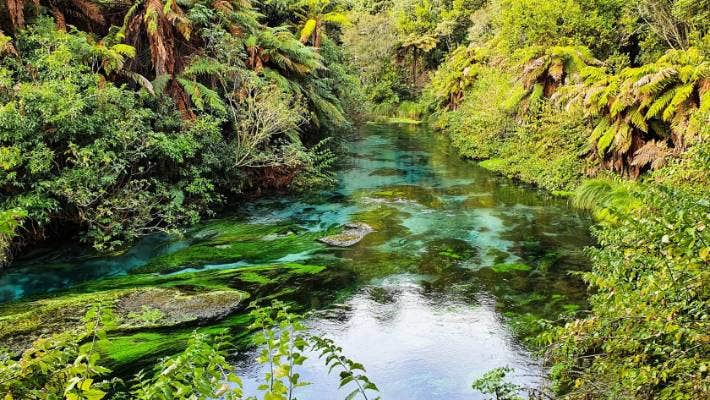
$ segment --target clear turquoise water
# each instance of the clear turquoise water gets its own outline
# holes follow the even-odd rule
[[[380,386],[382,399],[482,399],[470,387],[472,380],[493,367],[515,367],[514,381],[537,386],[545,369],[523,344],[539,318],[555,319],[584,306],[585,288],[570,272],[588,268],[582,247],[593,244],[588,233],[589,217],[568,207],[565,201],[495,175],[470,162],[461,160],[446,140],[420,127],[372,125],[348,145],[349,154],[339,173],[339,186],[327,192],[309,196],[265,199],[236,208],[229,220],[261,225],[287,223],[304,232],[321,232],[348,222],[363,221],[377,229],[352,248],[338,249],[317,244],[290,252],[267,253],[256,259],[236,259],[221,263],[185,266],[179,272],[234,268],[246,265],[285,262],[299,262],[329,266],[320,285],[293,288],[292,300],[313,311],[307,321],[314,333],[335,339],[347,355],[364,364],[370,378]],[[99,258],[78,254],[78,248],[66,245],[33,255],[0,276],[0,302],[27,297],[40,297],[98,279],[125,274],[160,255],[175,252],[199,241],[199,227],[178,241],[161,235],[147,238],[120,256]],[[301,372],[305,379],[315,383],[301,390],[299,399],[340,399],[348,392],[338,392],[336,381],[317,361],[307,362]],[[245,349],[234,362],[250,390],[263,372],[254,362],[254,349]],[[525,264],[524,270],[505,272],[505,264]]]
[[[540,317],[554,319],[565,310],[575,310],[584,303],[584,288],[569,272],[586,268],[587,262],[580,250],[592,242],[588,234],[589,218],[567,206],[566,202],[543,192],[511,182],[459,158],[446,140],[420,128],[377,126],[350,146],[351,162],[340,174],[340,187],[326,203],[275,201],[254,207],[252,219],[263,222],[292,217],[311,230],[352,221],[379,222],[378,230],[353,248],[336,252],[337,258],[364,278],[354,291],[334,306],[316,312],[308,321],[313,332],[335,339],[346,355],[366,365],[369,378],[378,384],[383,399],[483,399],[471,389],[471,381],[492,368],[508,366],[516,370],[511,380],[531,387],[541,384],[544,368],[522,343],[529,331],[528,322]],[[337,389],[337,376],[329,376],[324,368],[315,361],[305,365],[301,375],[313,384],[300,391],[303,399],[343,399],[347,391]],[[264,370],[253,362],[253,354],[244,356],[239,365],[241,374],[247,376],[247,387],[253,390]],[[533,270],[517,273],[494,273],[490,267],[500,263],[525,263]],[[447,250],[461,256],[455,259],[446,255]]]

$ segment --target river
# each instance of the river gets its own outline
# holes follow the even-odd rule
[[[594,244],[589,234],[590,217],[547,193],[503,178],[458,157],[446,139],[418,126],[369,125],[347,145],[347,155],[339,169],[337,186],[330,191],[305,196],[267,198],[236,207],[230,216],[201,224],[179,238],[161,235],[149,236],[124,253],[110,257],[95,257],[79,247],[65,244],[29,254],[0,276],[0,300],[10,305],[0,309],[0,315],[11,313],[18,301],[40,301],[69,293],[82,295],[120,286],[146,285],[146,281],[200,276],[259,265],[290,264],[325,266],[324,271],[307,278],[293,279],[268,287],[312,312],[305,321],[313,333],[334,339],[348,356],[365,365],[368,377],[380,387],[382,399],[476,399],[484,397],[470,389],[472,380],[492,368],[506,366],[516,369],[511,381],[527,385],[539,385],[545,370],[539,358],[532,354],[525,341],[538,330],[540,318],[555,320],[585,307],[586,288],[573,273],[589,268],[582,248]],[[343,398],[348,392],[337,390],[337,378],[315,360],[309,360],[301,370],[302,378],[313,383],[299,391],[301,399],[321,400]],[[376,230],[357,244],[347,249],[328,247],[314,240],[345,223],[366,222]],[[263,370],[254,361],[255,349],[245,348],[233,359],[248,391],[253,390]],[[244,330],[234,316],[214,323],[236,334]],[[163,328],[160,341],[171,341],[171,328]],[[244,240],[244,226],[254,227],[248,243]],[[231,225],[240,227],[232,238],[224,232]],[[174,333],[195,329],[182,325],[174,327]]]

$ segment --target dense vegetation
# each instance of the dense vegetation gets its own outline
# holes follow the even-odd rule
[[[0,74],[2,105],[0,112],[0,248],[4,263],[22,245],[74,230],[101,252],[119,249],[144,234],[193,222],[218,210],[222,203],[247,191],[312,186],[330,180],[325,168],[332,161],[328,144],[319,142],[349,128],[348,116],[356,114],[357,87],[343,62],[342,52],[325,33],[325,28],[337,28],[343,20],[327,18],[334,5],[319,1],[268,2],[228,1],[206,2],[101,2],[79,1],[62,4],[7,1],[2,21]],[[309,26],[324,14],[325,19],[314,27]]]
[[[710,397],[710,199],[710,3],[706,0],[319,0],[116,2],[73,0],[62,2],[7,0],[0,23],[0,98],[0,265],[24,245],[71,230],[102,252],[120,249],[141,235],[193,223],[243,193],[286,188],[297,189],[328,182],[333,146],[366,106],[373,116],[401,121],[423,119],[449,137],[462,156],[480,161],[481,166],[551,191],[594,213],[598,246],[588,250],[594,268],[583,277],[591,289],[590,309],[553,324],[538,339],[550,367],[553,395],[570,399],[697,399]],[[69,398],[102,398],[114,382],[94,382],[108,373],[87,346],[101,335],[91,324],[85,336],[59,336],[37,343],[19,359],[0,358],[11,380],[0,381],[0,387],[20,398],[48,393]],[[134,397],[173,398],[206,398],[227,393],[240,399],[238,379],[223,373],[224,356],[196,334],[185,353],[168,359],[127,387]],[[267,348],[289,353],[275,357],[298,360],[306,340],[292,332],[262,336]],[[502,382],[506,369],[493,370],[473,386],[498,398],[517,398],[518,388]],[[282,368],[279,384],[267,376],[269,398],[285,398],[301,381]],[[350,370],[345,384],[361,379],[352,396],[364,393],[370,381]],[[338,352],[334,343],[310,341],[319,351]],[[255,313],[254,320],[275,322],[263,313],[280,311],[270,308]],[[288,312],[280,329],[299,329]],[[360,365],[343,360],[340,367],[358,369]],[[269,352],[263,362],[275,362]]]
[[[568,398],[639,398],[692,399],[707,397],[710,350],[708,339],[710,236],[706,228],[710,215],[708,196],[710,117],[710,4],[706,1],[539,0],[444,1],[412,0],[387,2],[364,2],[365,16],[359,16],[353,29],[362,35],[345,35],[346,41],[358,53],[361,40],[372,43],[381,30],[396,38],[388,49],[390,62],[373,71],[369,59],[361,65],[366,95],[381,111],[401,117],[425,118],[450,138],[463,156],[478,160],[484,167],[564,195],[572,195],[573,203],[594,211],[598,224],[594,231],[600,246],[589,251],[595,267],[583,277],[594,291],[590,310],[543,337],[557,393]],[[491,389],[486,383],[505,374],[495,370],[478,388]],[[380,23],[379,31],[368,29],[374,20]],[[502,398],[514,395],[501,385]]]

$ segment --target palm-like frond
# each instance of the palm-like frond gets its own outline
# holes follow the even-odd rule
[[[601,69],[594,67],[603,64],[592,56],[590,51],[585,46],[553,46],[555,47],[533,49],[528,60],[524,64],[520,79],[526,92],[521,100],[528,99],[528,104],[543,98],[551,98],[562,85],[574,81],[583,81],[604,73]]]
[[[598,68],[583,68],[580,72],[583,84],[576,87],[579,92],[576,96],[567,94],[564,99],[571,101],[584,97],[583,105],[589,116],[600,117],[600,121],[592,133],[591,139],[596,145],[598,154],[605,160],[615,160],[610,164],[614,170],[636,176],[642,167],[653,166],[647,157],[651,152],[671,145],[679,151],[700,134],[702,124],[695,115],[703,115],[697,111],[703,107],[710,108],[704,95],[710,87],[707,77],[710,73],[710,64],[699,50],[692,48],[686,51],[674,50],[668,52],[654,63],[634,68],[627,68],[615,75],[608,75]],[[654,145],[645,146],[653,141]]]
[[[300,42],[305,43],[309,40],[316,28],[317,22],[316,20],[311,18],[306,21],[300,33]]]
[[[466,89],[472,85],[480,71],[481,66],[487,59],[487,53],[482,49],[478,48],[461,46],[452,52],[449,58],[439,68],[433,76],[431,82],[432,89],[436,98],[445,106],[453,109],[458,107],[463,99]]]

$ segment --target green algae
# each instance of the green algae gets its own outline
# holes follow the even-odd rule
[[[130,364],[144,359],[147,354],[157,358],[161,356],[179,352],[185,345],[189,336],[178,332],[163,333],[155,332],[140,332],[131,335],[119,336],[111,336],[108,343],[100,342],[100,351],[108,356],[111,361],[109,364],[115,367]]]
[[[489,248],[486,252],[487,256],[493,259],[494,266],[496,264],[502,264],[507,260],[510,255],[509,253],[500,249],[493,247],[494,248]]]
[[[383,199],[389,201],[412,201],[427,207],[435,209],[439,209],[443,207],[444,203],[436,194],[434,190],[426,187],[415,185],[394,185],[384,187],[378,190],[361,193],[361,196]]]
[[[528,265],[521,263],[503,263],[494,265],[491,269],[497,273],[504,273],[521,271],[522,272],[529,271],[533,268]]]
[[[399,169],[395,168],[382,167],[384,168],[380,168],[376,169],[369,173],[369,176],[399,176],[403,174],[403,171]]]
[[[468,209],[475,209],[494,208],[497,204],[497,200],[491,195],[484,195],[482,196],[471,196],[466,199],[461,203],[461,207]]]
[[[361,201],[371,199],[379,200],[390,203],[406,201],[417,203],[429,208],[438,209],[444,207],[444,203],[437,195],[436,191],[428,187],[416,185],[403,185],[395,185],[383,186],[375,190],[369,189],[362,189],[353,194],[354,199]]]
[[[447,238],[434,240],[429,243],[424,254],[421,258],[418,264],[419,272],[430,273],[439,273],[444,270],[458,264],[463,261],[469,260],[478,256],[478,250],[469,243],[465,241],[457,239]]]
[[[195,331],[227,339],[231,345],[239,346],[248,343],[247,328],[253,319],[245,313],[232,316],[209,326],[196,328],[190,327],[167,330],[152,330],[133,333],[129,332],[116,332],[109,335],[108,340],[99,342],[99,350],[108,358],[108,366],[113,370],[119,372],[125,371],[129,377],[143,367],[152,365],[158,358],[178,353],[184,349],[188,340]]]
[[[256,272],[247,271],[240,275],[240,279],[244,282],[261,284],[265,284],[272,283],[272,279]]]
[[[0,342],[16,352],[27,347],[32,341],[41,336],[77,328],[82,325],[82,318],[91,305],[100,304],[110,310],[116,316],[117,324],[108,331],[136,331],[202,323],[208,320],[219,320],[234,312],[246,308],[246,299],[257,300],[293,295],[293,287],[306,284],[301,277],[314,277],[326,270],[325,266],[308,264],[287,263],[274,265],[255,266],[226,270],[214,270],[185,273],[167,276],[151,274],[121,276],[92,282],[49,298],[38,300],[27,299],[0,307]],[[160,319],[155,312],[151,318],[141,318],[144,312],[154,310],[160,310]]]
[[[199,268],[209,264],[219,264],[241,262],[256,264],[275,261],[290,254],[314,251],[324,248],[316,240],[324,236],[323,231],[318,233],[305,231],[290,224],[270,225],[262,225],[224,220],[209,224],[193,234],[193,243],[184,248],[158,256],[150,260],[146,264],[131,271],[135,274],[160,272],[165,273],[173,272],[188,268]]]

